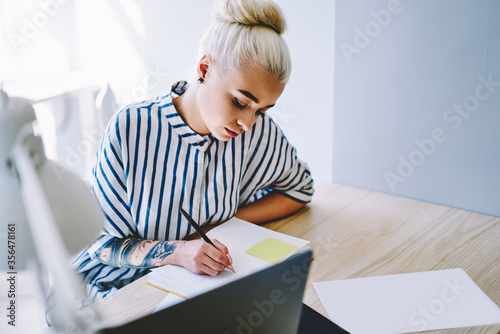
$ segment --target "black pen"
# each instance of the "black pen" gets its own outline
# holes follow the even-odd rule
[[[204,240],[204,241],[208,243],[217,249],[218,249],[203,231],[199,226],[193,219],[185,210],[181,208],[180,210],[181,212],[191,225],[196,231]],[[228,269],[235,273],[235,271],[228,268],[226,269]]]

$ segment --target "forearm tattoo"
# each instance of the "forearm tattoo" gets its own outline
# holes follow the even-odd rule
[[[128,238],[126,239],[115,239],[111,242],[97,254],[97,258],[104,264],[115,267],[138,268],[149,268],[157,266],[168,256],[172,254],[182,241],[158,242],[153,247],[148,250],[148,246],[153,243],[153,241],[140,239]]]

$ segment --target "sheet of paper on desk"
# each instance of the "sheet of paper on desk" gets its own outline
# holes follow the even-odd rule
[[[366,333],[373,334],[381,333],[386,334],[415,332],[429,330],[475,326],[500,323],[500,308],[490,299],[483,292],[462,269],[443,270],[333,281],[312,283],[331,320],[351,333],[358,334]]]

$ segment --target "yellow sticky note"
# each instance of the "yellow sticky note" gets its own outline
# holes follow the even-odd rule
[[[271,263],[276,264],[283,260],[286,257],[298,249],[298,247],[283,241],[271,238],[268,238],[256,244],[247,250],[246,253]]]

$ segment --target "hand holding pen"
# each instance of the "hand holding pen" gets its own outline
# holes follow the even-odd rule
[[[184,215],[191,225],[204,240],[200,240],[190,241],[190,248],[195,251],[195,255],[191,257],[191,260],[184,264],[185,267],[194,272],[200,274],[204,273],[213,276],[215,276],[226,268],[234,272],[234,268],[232,264],[232,259],[228,251],[227,247],[222,244],[215,239],[210,240],[199,226],[189,215],[185,210],[181,209],[181,213]]]

